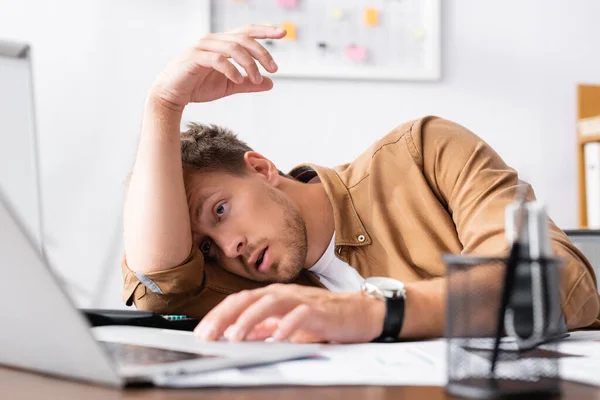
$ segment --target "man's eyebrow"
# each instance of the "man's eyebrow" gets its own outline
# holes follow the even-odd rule
[[[209,196],[208,195],[204,195],[200,197],[197,204],[199,204],[198,209],[198,215],[202,215],[204,205]]]
[[[199,206],[198,207],[198,215],[202,215],[204,205],[209,198],[213,196],[216,192],[213,192],[208,194],[202,195],[200,196],[198,202]]]

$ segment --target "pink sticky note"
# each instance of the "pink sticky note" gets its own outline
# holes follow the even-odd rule
[[[296,8],[298,5],[298,0],[277,0],[277,3],[280,8]]]
[[[367,57],[367,50],[366,48],[362,46],[350,45],[345,48],[345,53],[348,58],[354,61],[365,61]]]

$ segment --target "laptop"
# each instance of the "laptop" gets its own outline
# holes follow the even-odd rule
[[[595,272],[597,280],[597,288],[600,293],[600,230],[596,229],[572,229],[564,231],[575,246],[584,254],[591,264]]]
[[[206,344],[195,339],[192,332],[132,326],[105,326],[92,328],[88,319],[71,301],[61,281],[53,272],[43,252],[39,187],[36,142],[31,75],[28,45],[0,40],[0,150],[10,146],[15,164],[25,158],[28,162],[6,169],[7,158],[0,158],[0,257],[0,365],[117,387],[133,384],[151,384],[172,375],[190,374],[225,368],[262,364],[305,357],[318,353],[319,345],[256,342],[240,343],[215,342]],[[17,81],[25,79],[23,86],[16,85]]]

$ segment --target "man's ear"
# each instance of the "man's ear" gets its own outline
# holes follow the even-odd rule
[[[264,178],[272,185],[276,187],[280,181],[280,177],[279,172],[275,165],[269,160],[259,153],[253,151],[249,151],[244,154],[244,160],[247,167],[252,172],[258,173]]]

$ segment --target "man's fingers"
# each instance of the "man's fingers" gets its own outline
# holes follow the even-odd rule
[[[262,341],[272,336],[274,332],[278,329],[279,325],[280,319],[275,317],[271,317],[263,321],[258,324],[247,334],[246,339],[248,341]],[[226,331],[225,337],[228,336]]]
[[[227,33],[218,33],[208,36],[212,39],[237,43],[245,48],[253,58],[260,62],[263,67],[268,71],[272,73],[276,72],[278,68],[272,56],[267,49],[253,38],[245,35],[239,35]]]
[[[234,94],[243,93],[261,92],[271,90],[273,87],[273,81],[267,77],[263,77],[263,81],[259,84],[255,84],[247,77],[243,77],[242,83],[237,84],[233,84],[229,86],[227,91],[226,96]]]
[[[322,337],[312,332],[305,330],[300,329],[291,335],[288,340],[292,343],[325,343],[330,341],[326,340]]]
[[[245,339],[247,334],[257,325],[269,317],[275,317],[286,314],[289,310],[293,308],[294,304],[290,303],[289,299],[278,295],[272,292],[267,292],[262,298],[252,304],[243,312],[240,315],[235,323],[235,327],[231,332],[227,339],[231,341],[240,341]]]
[[[251,24],[243,27],[238,28],[233,30],[232,33],[246,35],[258,39],[276,39],[283,38],[288,32],[284,29],[276,26],[260,25]]]
[[[194,331],[195,335],[201,339],[209,341],[219,339],[223,334],[225,330],[237,320],[242,311],[243,311],[263,296],[264,291],[260,289],[249,291],[243,291],[229,296],[213,309],[203,318]]]
[[[277,330],[273,335],[273,339],[279,341],[287,339],[293,334],[301,327],[305,324],[306,319],[310,317],[311,309],[307,304],[301,304],[296,306],[293,310],[283,317],[279,324],[279,328]]]
[[[213,53],[216,61],[221,63],[225,59],[230,58],[244,68],[247,74],[256,85],[262,82],[262,75],[261,75],[255,60],[250,54],[248,50],[238,42],[221,40],[204,39],[198,43],[197,48],[199,51]],[[231,64],[228,59],[227,62]],[[235,83],[241,83],[235,81]],[[217,69],[215,64],[214,67]]]
[[[212,68],[224,75],[234,83],[242,83],[244,79],[238,69],[224,56],[220,54],[203,51],[193,51],[190,56],[189,62],[196,66],[208,68]]]

